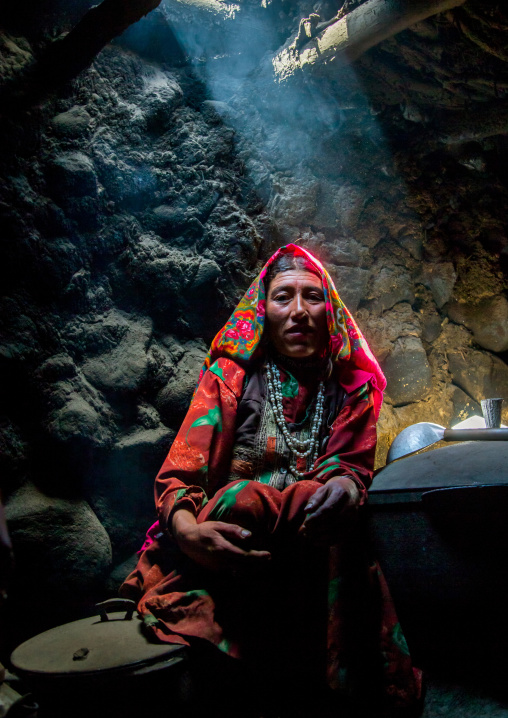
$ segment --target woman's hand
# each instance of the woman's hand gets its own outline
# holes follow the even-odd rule
[[[172,529],[173,535],[180,549],[196,563],[210,570],[217,571],[240,571],[262,566],[272,557],[268,551],[249,550],[243,549],[239,545],[251,536],[251,532],[237,525],[218,521],[206,521],[198,524],[194,515],[186,509],[181,509],[175,512],[172,522]]]
[[[330,478],[324,485],[317,489],[305,507],[307,517],[298,532],[317,545],[332,545],[340,540],[352,525],[353,525],[360,502],[360,492],[354,481],[346,477]]]

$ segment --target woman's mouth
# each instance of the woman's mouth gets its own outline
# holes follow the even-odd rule
[[[301,327],[293,327],[287,330],[286,329],[286,334],[290,335],[290,336],[295,338],[300,337],[305,337],[309,335],[309,334],[313,332],[313,328],[306,326]]]

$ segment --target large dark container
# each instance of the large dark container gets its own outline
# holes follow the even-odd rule
[[[389,465],[378,473],[370,491],[370,525],[377,554],[388,581],[413,655],[434,661],[482,662],[484,666],[508,662],[508,442],[469,442],[444,447],[402,459]]]
[[[168,704],[172,706],[172,716],[178,716],[186,697],[187,675],[187,649],[181,645],[153,643],[146,638],[142,623],[134,614],[135,604],[129,601],[112,599],[101,604],[101,617],[96,616],[64,624],[33,637],[16,648],[11,657],[12,666],[41,705],[40,718],[66,718],[70,715],[79,718],[102,715],[112,718],[137,718],[147,713],[147,706],[165,705],[166,715],[170,715]]]

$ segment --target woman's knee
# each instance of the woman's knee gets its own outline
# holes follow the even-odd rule
[[[307,480],[301,480],[285,488],[281,495],[282,501],[279,521],[288,525],[299,526],[304,521],[306,514],[305,507],[309,500],[321,485],[315,481]]]
[[[250,524],[275,518],[276,519],[280,505],[280,493],[274,487],[251,480],[240,480],[231,483],[224,487],[211,499],[198,516],[198,522],[210,520],[224,521],[230,523],[237,523],[252,530]]]
[[[293,501],[298,500],[303,501],[307,498],[310,498],[321,485],[321,484],[311,480],[301,480],[290,485],[283,490],[282,494],[284,499]]]

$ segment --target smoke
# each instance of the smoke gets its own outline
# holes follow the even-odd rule
[[[278,82],[273,70],[273,57],[297,30],[304,9],[297,4],[244,2],[240,5],[214,0],[164,0],[158,11],[171,31],[186,61],[186,73],[193,84],[196,80],[205,91],[194,96],[195,105],[234,130],[237,155],[245,167],[245,171],[269,216],[277,221],[287,234],[304,227],[315,227],[314,232],[329,232],[336,242],[348,242],[352,231],[359,242],[370,250],[396,226],[396,204],[387,201],[386,196],[395,186],[398,198],[407,195],[407,188],[398,175],[390,142],[385,135],[382,121],[353,65],[336,60],[302,77],[295,77],[283,83]],[[417,234],[418,219],[408,206],[403,209],[412,236]],[[351,266],[367,266],[365,257],[360,258],[348,251],[351,258],[342,260]],[[138,23],[137,30],[143,32],[143,23]]]
[[[341,133],[347,118],[357,111],[366,112],[369,103],[349,66],[338,67],[333,82],[323,75],[316,80],[296,81],[278,85],[273,74],[272,57],[289,36],[291,24],[287,17],[283,23],[279,14],[267,3],[256,6],[245,4],[241,7],[216,1],[196,0],[184,4],[173,0],[165,0],[161,7],[196,75],[205,85],[208,96],[225,122],[235,129],[240,143],[250,145],[253,156],[267,165],[288,169],[317,158],[323,149],[323,142]]]

